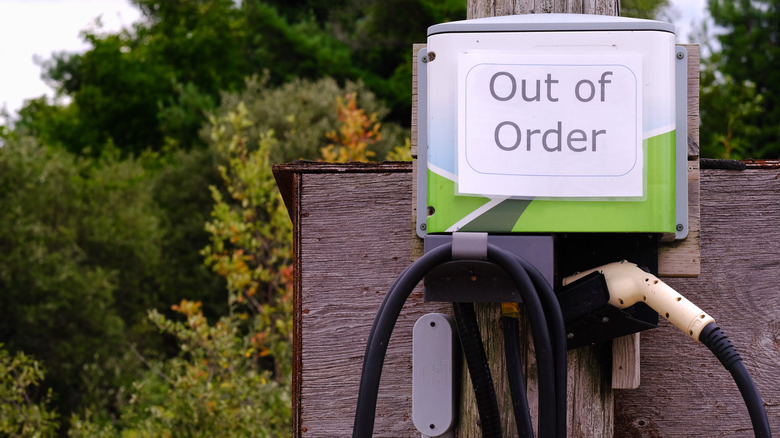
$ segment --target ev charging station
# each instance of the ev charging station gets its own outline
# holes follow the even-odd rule
[[[687,109],[685,73],[684,48],[675,49],[673,25],[662,22],[615,17],[568,14],[535,14],[489,18],[440,24],[430,27],[428,45],[419,55],[418,155],[420,172],[418,180],[417,235],[471,231],[498,233],[627,232],[671,233],[679,240],[687,236]]]
[[[428,28],[428,46],[418,54],[418,116],[417,235],[425,240],[425,254],[401,274],[382,303],[367,342],[353,437],[371,437],[383,359],[396,317],[414,285],[425,278],[425,300],[452,302],[454,315],[430,314],[422,317],[414,327],[412,420],[422,436],[453,437],[456,420],[454,378],[458,343],[464,352],[476,393],[483,436],[502,436],[492,382],[470,302],[500,302],[506,310],[505,336],[510,340],[513,304],[522,302],[531,325],[539,377],[538,437],[566,437],[566,350],[655,327],[659,313],[695,340],[708,346],[735,378],[748,408],[756,436],[771,436],[763,404],[739,356],[712,317],[654,276],[658,240],[685,239],[688,233],[686,50],[674,45],[674,27],[669,23],[605,16],[554,14],[531,14],[442,23]],[[533,436],[521,375],[509,365],[517,359],[507,343],[507,360],[519,436]],[[611,259],[610,263],[589,265],[588,251],[571,250],[582,242],[601,247],[595,260]],[[609,319],[610,325],[591,323]]]

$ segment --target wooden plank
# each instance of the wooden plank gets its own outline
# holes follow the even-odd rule
[[[473,0],[468,2],[467,15],[468,19],[516,14],[545,13],[578,13],[604,15],[619,15],[619,1],[615,0],[538,0],[528,1],[506,0]]]
[[[295,277],[293,296],[294,305],[293,322],[293,365],[292,388],[292,419],[294,436],[339,436],[335,435],[321,434],[315,430],[312,435],[306,434],[311,426],[311,417],[304,417],[304,407],[308,388],[303,385],[304,379],[310,378],[309,368],[304,366],[304,317],[311,311],[303,304],[311,298],[312,292],[302,274],[311,270],[307,264],[312,256],[308,246],[304,246],[305,226],[301,226],[308,221],[310,213],[301,210],[303,198],[303,174],[312,177],[316,175],[391,175],[405,181],[410,171],[409,163],[391,163],[378,166],[373,163],[353,163],[347,164],[312,162],[296,162],[274,166],[274,174],[294,225],[294,273]],[[313,362],[311,356],[306,356],[306,366]],[[403,196],[394,202],[403,203]],[[399,194],[395,193],[388,199],[392,199]],[[345,191],[350,191],[352,187],[347,187]],[[406,192],[411,189],[405,186]],[[324,186],[321,190],[328,190]],[[331,198],[331,194],[324,199]],[[398,176],[400,171],[403,176]],[[401,262],[406,263],[408,259]]]
[[[688,160],[698,160],[699,154],[699,133],[700,117],[699,110],[700,88],[700,44],[681,44],[688,52],[688,73],[687,77],[688,83]]]
[[[411,130],[411,136],[410,140],[411,144],[412,157],[416,160],[418,153],[418,89],[417,85],[418,77],[417,73],[418,71],[417,57],[419,50],[425,48],[427,44],[423,43],[413,44],[412,53],[412,67],[413,71],[412,80],[412,107]]]
[[[659,275],[665,277],[694,277],[699,275],[701,254],[700,247],[699,205],[700,199],[698,153],[699,155],[699,77],[700,49],[698,44],[687,44],[683,45],[688,52],[688,161],[689,230],[688,237],[681,241],[664,242],[659,247]]]
[[[324,165],[310,163],[291,166],[299,171],[312,166],[313,174],[295,175],[290,186],[297,188],[301,206],[292,212],[296,218],[296,274],[302,283],[296,290],[296,368],[300,374],[294,380],[295,436],[343,436],[350,431],[364,338],[385,288],[407,264],[409,251],[407,202],[411,199],[410,165]],[[702,175],[703,262],[701,278],[674,278],[665,280],[716,317],[740,350],[767,403],[773,428],[780,428],[780,381],[775,370],[780,358],[780,297],[775,286],[780,283],[780,240],[771,238],[780,219],[780,204],[775,201],[780,187],[780,169],[743,171],[705,170]],[[738,392],[718,362],[705,350],[664,322],[659,329],[642,334],[643,383],[636,391],[617,391],[616,436],[707,436],[737,434],[749,426]],[[376,436],[416,436],[408,420],[409,388],[400,383],[409,371],[408,331],[417,315],[429,311],[430,304],[422,303],[418,292],[408,304],[393,340],[383,384],[377,427],[388,427]],[[588,406],[581,394],[571,402],[576,415],[570,417],[571,430],[588,430],[592,432],[576,436],[608,436],[609,430],[594,434],[582,421],[605,424],[606,411],[590,409],[602,418],[595,422],[575,406]],[[579,383],[578,388],[591,388],[599,380]],[[573,383],[582,381],[575,371],[569,376]],[[583,367],[587,360],[569,357]],[[535,400],[532,381],[529,387],[530,399]],[[588,361],[603,355],[591,352]],[[448,306],[432,307],[449,313]],[[379,228],[388,234],[374,235]]]
[[[780,168],[743,171],[703,170],[701,176],[702,265],[700,278],[675,278],[665,279],[671,286],[712,314],[740,352],[765,402],[771,426],[775,432],[780,431],[780,374],[776,371],[780,358],[780,267],[780,239],[776,237],[780,215],[780,205],[777,194],[780,190]],[[698,437],[729,436],[752,436],[749,419],[740,396],[729,375],[705,347],[694,342],[664,321],[658,329],[642,333],[642,384],[637,390],[616,392],[616,437],[654,437],[675,436]]]
[[[640,342],[639,333],[625,336],[613,340],[612,357],[612,389],[636,389],[640,384]]]
[[[301,273],[302,297],[296,308],[301,314],[301,368],[300,421],[296,436],[311,437],[347,436],[352,428],[356,398],[366,339],[374,316],[385,293],[397,275],[408,265],[410,249],[408,235],[408,205],[411,201],[410,168],[406,173],[336,174],[303,174],[302,186],[300,234],[301,251],[298,265]],[[422,302],[421,292],[417,292],[407,304],[398,322],[390,344],[381,382],[375,436],[403,437],[416,435],[411,420],[411,330],[415,321],[425,313],[448,310],[448,306]]]
[[[688,184],[689,216],[688,220],[689,232],[685,240],[664,242],[659,245],[659,257],[658,261],[659,277],[695,277],[700,274],[701,254],[700,242],[701,238],[700,211],[701,196],[700,191],[700,168],[698,159],[688,162]]]
[[[294,172],[281,172],[275,168],[274,174],[283,196],[293,223],[293,273],[294,277],[293,292],[293,332],[292,339],[293,347],[292,364],[293,370],[291,386],[292,394],[292,430],[298,432],[302,429],[301,423],[302,418],[302,389],[301,380],[303,368],[301,351],[302,339],[302,314],[301,307],[303,287],[300,264],[302,253],[300,234],[301,215],[300,211],[301,187],[301,175]],[[286,184],[280,184],[281,181],[289,182]]]

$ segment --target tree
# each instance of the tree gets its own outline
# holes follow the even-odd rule
[[[328,132],[326,136],[332,143],[320,149],[324,161],[339,162],[362,161],[369,161],[369,158],[377,154],[368,147],[378,142],[381,138],[380,128],[381,124],[377,121],[377,113],[366,115],[364,110],[357,107],[355,94],[348,93],[345,100],[339,97],[337,101],[337,109],[339,125],[339,129]]]
[[[355,95],[356,106],[369,114],[375,114],[377,121],[381,121],[380,138],[370,147],[380,161],[392,148],[403,144],[409,132],[394,123],[383,121],[390,111],[362,82],[355,83],[348,81],[341,87],[332,77],[315,80],[297,79],[279,86],[272,86],[267,78],[248,78],[244,91],[223,94],[222,103],[215,115],[222,117],[236,111],[240,104],[247,108],[247,117],[251,124],[243,129],[249,145],[256,145],[269,131],[273,131],[277,144],[270,150],[270,162],[275,163],[286,162],[302,159],[315,160],[320,158],[320,149],[329,143],[328,134],[338,127],[338,99],[342,99],[348,94]],[[232,127],[228,125],[224,128],[230,133]]]
[[[741,0],[737,1],[709,0],[709,9],[716,25],[725,29],[717,35],[721,50],[708,60],[707,74],[702,76],[702,150],[709,154],[734,158],[777,158],[780,154],[780,47],[777,43],[780,38],[780,4],[775,0]]]
[[[621,16],[649,19],[655,19],[663,8],[667,7],[669,4],[669,0],[620,0],[620,12]]]
[[[96,155],[109,143],[125,152],[137,155],[144,150],[161,150],[170,143],[187,148],[202,143],[198,133],[207,113],[219,103],[220,92],[240,91],[246,77],[268,71],[271,83],[278,84],[296,77],[322,77],[328,75],[343,79],[356,75],[350,61],[350,49],[309,19],[289,24],[274,8],[259,0],[245,0],[238,5],[232,0],[179,1],[135,0],[145,20],[115,34],[104,34],[94,29],[83,32],[84,38],[92,48],[82,54],[60,53],[44,64],[44,76],[60,96],[69,96],[73,102],[66,106],[52,105],[40,99],[21,110],[18,125],[34,135],[41,135],[49,144],[60,145],[73,152],[88,151]]]
[[[120,409],[118,419],[107,421],[90,411],[71,419],[70,437],[109,437],[124,436],[172,437],[187,436],[262,437],[272,438],[289,434],[291,423],[290,376],[278,377],[262,366],[264,351],[255,329],[263,326],[256,315],[247,319],[247,315],[235,314],[221,317],[215,324],[210,324],[200,311],[200,303],[182,300],[174,309],[185,318],[183,322],[168,318],[155,311],[150,312],[149,317],[162,333],[174,336],[180,347],[180,355],[169,360],[149,362],[150,370],[132,384],[130,401]]]
[[[107,159],[102,164],[76,158],[64,151],[45,148],[30,137],[17,138],[6,138],[0,153],[0,203],[5,206],[0,212],[0,337],[11,350],[31,354],[44,363],[48,371],[44,388],[52,387],[58,395],[58,410],[66,416],[73,406],[86,399],[99,399],[108,404],[112,403],[118,387],[120,370],[132,374],[133,363],[121,363],[123,351],[135,331],[133,314],[150,305],[143,289],[159,259],[155,244],[159,234],[140,166],[133,162],[118,163]]]
[[[210,188],[214,202],[211,218],[207,226],[212,242],[202,251],[207,264],[226,280],[230,312],[211,325],[204,316],[199,302],[183,300],[172,308],[185,317],[185,322],[178,322],[155,311],[149,311],[149,317],[159,330],[176,338],[180,349],[179,355],[168,360],[146,361],[150,370],[132,384],[130,400],[119,408],[119,417],[109,422],[104,415],[89,412],[72,420],[71,436],[248,436],[274,437],[289,434],[291,414],[290,384],[292,368],[290,346],[292,331],[291,225],[270,169],[269,154],[275,140],[271,134],[264,135],[257,145],[248,145],[244,131],[251,125],[244,105],[239,104],[236,109],[222,117],[212,117],[209,130],[212,145],[225,163],[219,167],[223,184]]]
[[[38,389],[44,377],[45,371],[39,362],[21,352],[11,355],[0,342],[0,435],[11,437],[53,437],[58,426],[58,414],[49,407],[52,395],[50,391],[45,393],[38,401],[34,401],[34,397],[31,393]]]
[[[398,0],[386,1],[343,0],[327,6],[311,1],[284,2],[276,0],[218,0],[184,1],[134,0],[142,12],[143,21],[117,33],[101,33],[99,28],[85,31],[82,35],[91,48],[82,54],[59,53],[43,64],[44,76],[60,96],[72,99],[68,105],[54,104],[40,98],[22,109],[17,125],[51,145],[58,145],[77,153],[86,152],[97,156],[108,143],[135,156],[147,149],[158,151],[172,144],[185,148],[203,144],[198,131],[208,112],[220,104],[221,93],[242,91],[246,77],[267,75],[269,84],[278,85],[297,79],[333,78],[342,85],[349,81],[361,81],[387,104],[391,121],[408,125],[411,111],[411,43],[425,41],[427,25],[466,17],[463,1]]]

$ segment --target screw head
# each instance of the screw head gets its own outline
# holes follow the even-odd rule
[[[683,231],[684,227],[684,225],[682,224],[677,224],[676,229],[678,231]]]
[[[683,59],[684,57],[684,53],[682,52],[678,52],[676,55],[677,59]]]

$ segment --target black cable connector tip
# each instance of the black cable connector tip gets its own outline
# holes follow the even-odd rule
[[[701,332],[699,336],[699,340],[712,351],[726,369],[730,371],[735,363],[742,360],[740,355],[729,339],[722,330],[716,323],[712,322],[707,325]]]

